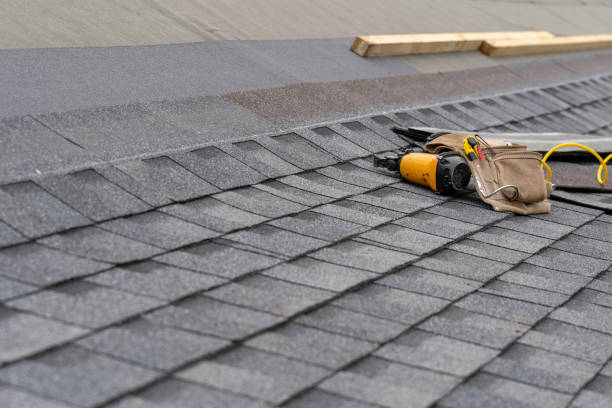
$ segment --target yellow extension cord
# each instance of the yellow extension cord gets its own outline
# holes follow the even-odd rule
[[[589,147],[581,144],[575,143],[563,143],[556,146],[549,150],[543,158],[541,162],[541,166],[545,168],[547,172],[546,180],[550,181],[552,176],[552,172],[549,165],[546,162],[546,161],[552,153],[558,149],[565,147],[571,146],[581,148],[587,151],[597,158],[600,164],[597,174],[597,179],[598,183],[602,185],[606,183],[608,179],[608,174],[607,163],[612,157],[612,153],[604,159],[596,152]],[[603,180],[601,176],[603,170],[604,175]]]

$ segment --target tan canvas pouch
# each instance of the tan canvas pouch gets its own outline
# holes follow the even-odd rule
[[[497,211],[511,211],[518,214],[525,214],[546,213],[550,211],[550,204],[547,199],[552,191],[552,185],[544,180],[544,176],[540,166],[541,157],[539,153],[526,151],[526,146],[514,143],[510,144],[500,140],[487,140],[487,145],[482,150],[484,160],[468,160],[463,149],[463,141],[468,134],[448,134],[437,137],[426,145],[427,151],[436,152],[451,150],[459,153],[470,167],[477,193],[483,201],[489,204]],[[518,197],[513,189],[503,190],[495,194],[491,195],[495,190],[506,185],[515,185],[518,189]]]
[[[541,154],[529,151],[507,151],[494,154],[492,160],[497,172],[498,182],[500,186],[507,185],[515,185],[518,189],[518,196],[516,200],[526,203],[535,203],[546,199],[549,195],[541,166]],[[515,195],[515,191],[511,190],[503,190],[502,192],[505,197],[512,200]]]

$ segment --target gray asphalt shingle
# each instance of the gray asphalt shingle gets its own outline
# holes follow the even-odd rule
[[[285,356],[332,369],[336,369],[373,351],[377,344],[294,324],[290,324],[279,329],[261,334],[247,341],[246,345],[253,348]]]
[[[121,359],[131,361],[158,370],[171,370],[188,362],[209,354],[216,352],[231,344],[227,341],[212,337],[194,334],[183,330],[156,325],[146,319],[139,319],[123,325],[112,327],[79,340],[77,344],[82,347]]]
[[[388,275],[377,281],[377,284],[383,285],[421,294],[452,300],[456,300],[470,292],[477,290],[481,286],[480,282],[437,272],[414,266],[410,266],[395,273]]]
[[[62,176],[53,176],[44,178],[37,181],[41,186],[60,200],[66,203],[77,211],[95,221],[101,221],[112,218],[138,213],[151,209],[147,204],[107,180],[93,170],[86,170]]]
[[[0,306],[0,364],[15,361],[49,348],[62,344],[87,333],[87,330],[76,326],[68,325],[57,321],[45,319],[37,316],[8,309]]]
[[[12,228],[8,225],[0,221],[0,248],[2,247],[9,246],[25,242],[27,241],[27,238]]]
[[[399,212],[376,206],[347,199],[339,201],[311,209],[313,211],[332,216],[343,220],[371,227],[379,225],[401,217],[406,214]]]
[[[473,293],[455,303],[457,307],[499,318],[529,324],[533,324],[550,312],[552,308],[514,299],[482,293]]]
[[[160,156],[144,160],[135,160],[122,162],[115,164],[116,167],[142,184],[153,190],[161,193],[165,196],[176,201],[181,201],[195,198],[220,191],[215,187],[166,156]]]
[[[505,123],[510,122],[518,118],[514,113],[508,111],[507,106],[503,106],[499,101],[492,98],[484,98],[482,99],[476,99],[471,101],[472,103],[486,112],[487,112],[499,119]]]
[[[427,209],[427,212],[473,224],[483,225],[498,221],[508,217],[507,213],[496,212],[492,210],[466,204],[450,201]]]
[[[368,229],[368,227],[323,214],[318,212],[305,211],[295,215],[271,221],[269,224],[304,235],[306,235],[332,242],[340,240],[351,235],[355,235]]]
[[[221,278],[191,271],[152,261],[144,261],[109,270],[92,276],[85,279],[88,281],[145,296],[172,301],[190,294],[208,289],[226,282],[226,280]]]
[[[589,221],[593,220],[595,216],[571,210],[557,206],[552,206],[550,213],[544,214],[535,214],[530,216],[543,220],[553,222],[566,225],[573,227],[577,227]]]
[[[509,249],[495,245],[493,245],[473,239],[468,238],[451,245],[448,248],[452,250],[491,260],[504,262],[510,264],[515,264],[525,259],[529,256],[529,253]]]
[[[145,182],[141,182],[127,173],[112,165],[101,165],[95,167],[96,172],[109,181],[114,184],[153,207],[157,207],[171,203],[173,201],[162,192],[152,187]],[[136,161],[132,161],[131,164],[135,164],[135,167],[139,167]]]
[[[401,180],[388,186],[390,187],[408,192],[413,193],[419,196],[423,196],[432,199],[437,201],[435,202],[441,202],[448,201],[451,197],[439,194],[433,191],[430,187],[426,187],[421,185],[411,183],[404,180]]]
[[[254,271],[260,269],[266,268],[280,262],[280,259],[232,247],[224,244],[213,242],[209,242],[203,244],[167,253],[153,259],[156,261],[200,272],[227,278],[234,278]]]
[[[250,167],[215,147],[207,147],[189,152],[172,154],[170,157],[182,165],[188,170],[194,173],[211,184],[223,190],[240,186],[250,185],[264,180],[266,177]],[[232,177],[227,177],[230,173]]]
[[[603,332],[608,334],[612,334],[612,318],[609,312],[609,308],[577,300],[570,300],[567,304],[555,310],[550,314],[550,318],[558,320],[579,326]]]
[[[208,361],[204,361],[178,373],[177,376],[195,382],[209,385],[215,388],[230,391],[238,389],[242,395],[246,395],[274,403],[279,403],[326,376],[329,372],[322,368],[281,356],[259,351],[243,346]]]
[[[573,227],[558,223],[546,221],[531,217],[524,217],[517,216],[513,217],[509,217],[500,222],[496,226],[551,239],[558,239],[574,230]]]
[[[266,191],[276,196],[308,206],[315,206],[332,201],[333,198],[308,191],[288,185],[277,180],[271,180],[263,183],[254,185],[253,187]]]
[[[585,389],[583,389],[578,396],[572,403],[573,406],[578,408],[595,407],[604,407],[609,406],[612,402],[612,397],[605,395],[600,394],[596,392]]]
[[[390,116],[380,115],[374,115],[376,116],[365,117],[361,117],[359,120],[360,123],[372,131],[376,134],[397,145],[402,146],[406,143],[400,137],[389,129],[393,126],[399,124],[398,121],[391,119]]]
[[[588,286],[592,288],[606,293],[612,293],[612,271],[608,270],[598,275],[596,279],[592,280]]]
[[[156,384],[135,396],[130,396],[122,399],[118,404],[112,404],[113,408],[173,408],[179,406],[183,408],[199,408],[203,406],[210,408],[243,407],[246,408],[266,408],[267,404],[252,399],[234,395],[210,388],[202,385],[184,381],[179,381],[175,379],[166,379]]]
[[[437,111],[430,108],[424,108],[420,109],[410,110],[405,113],[405,115],[409,116],[423,123],[427,126],[436,128],[449,129],[457,129],[462,127],[451,120],[440,114],[439,110]],[[406,121],[407,117],[403,119]]]
[[[232,230],[246,227],[266,221],[265,217],[248,212],[224,203],[211,197],[207,197],[186,203],[172,205],[160,208],[160,211],[213,230],[221,232],[227,232]]]
[[[306,209],[306,207],[297,203],[273,195],[267,192],[251,187],[244,187],[246,188],[237,189],[215,195],[214,198],[227,204],[246,211],[267,217],[274,218],[293,213],[297,213]]]
[[[412,215],[395,220],[394,223],[404,226],[408,228],[452,239],[456,239],[462,236],[478,230],[480,226],[469,223],[437,215],[426,211],[422,211]]]
[[[596,220],[592,222],[581,227],[577,229],[574,233],[581,236],[595,239],[603,241],[612,242],[612,229],[608,223],[602,222]]]
[[[503,320],[498,318],[452,306],[437,315],[431,317],[418,326],[420,329],[465,341],[499,349],[504,347],[526,332],[530,327],[515,321]]]
[[[573,294],[589,282],[589,278],[574,274],[549,269],[525,263],[521,263],[516,267],[509,271],[499,276],[498,279],[504,281],[526,286],[562,293],[568,295]]]
[[[494,280],[479,289],[480,292],[502,296],[514,299],[522,300],[546,306],[556,307],[568,300],[570,296],[537,288],[528,287],[521,285],[498,280]]]
[[[393,143],[382,137],[358,121],[352,121],[330,126],[330,129],[346,137],[358,145],[374,153],[382,151],[395,149],[397,146]]]
[[[569,395],[545,389],[504,378],[484,373],[479,373],[464,384],[460,385],[440,402],[440,406],[446,408],[473,408],[500,407],[517,408],[522,407],[561,408],[566,407],[571,398]]]
[[[569,210],[586,214],[590,215],[599,216],[599,221],[605,221],[606,214],[604,214],[602,210],[588,207],[568,202],[551,199],[551,204],[557,207],[563,208]]]
[[[471,130],[481,129],[489,126],[493,126],[500,123],[498,122],[490,124],[484,123],[483,118],[473,116],[467,111],[463,110],[456,104],[447,104],[432,108],[435,112],[451,121],[453,123],[458,124],[460,129]]]
[[[424,254],[439,248],[448,243],[450,239],[414,230],[397,225],[384,225],[366,232],[359,235],[356,239],[368,241],[392,247],[418,255]]]
[[[319,250],[310,254],[311,257],[325,261],[353,268],[363,269],[377,273],[383,273],[388,271],[393,268],[403,265],[417,259],[417,256],[396,250],[388,249],[352,240],[348,240]]]
[[[326,300],[334,296],[334,292],[294,283],[261,275],[254,275],[238,282],[229,284],[207,292],[207,296],[233,304],[241,306],[283,316],[289,316]]]
[[[229,144],[224,144],[219,146],[222,150],[244,163],[248,163],[251,167],[267,177],[272,178],[280,177],[299,172],[302,170],[266,149],[260,144],[253,140],[248,140]]]
[[[147,152],[154,152],[171,148],[173,144],[171,141],[183,143],[193,143],[198,140],[199,136],[196,132],[181,129],[171,123],[154,116],[142,104],[124,104],[126,105],[100,107],[89,109],[84,109],[40,115],[36,118],[75,144],[95,153],[107,160]]]
[[[611,262],[571,253],[551,248],[548,248],[543,251],[527,259],[525,262],[530,264],[561,271],[577,274],[588,277],[593,277],[610,266]]]
[[[100,228],[147,244],[166,249],[172,249],[205,240],[219,235],[219,233],[170,215],[158,211],[154,211],[128,217],[105,222],[99,225]]]
[[[0,303],[15,297],[32,292],[39,288],[19,282],[0,276]]]
[[[248,230],[244,230],[224,236],[228,240],[273,253],[290,257],[294,257],[327,245],[326,241],[298,234],[269,225],[262,225]]]
[[[516,344],[494,360],[484,367],[484,371],[501,376],[545,388],[567,393],[575,393],[589,380],[595,375],[599,367],[594,364],[538,349]]]
[[[161,248],[152,246],[111,232],[106,231],[98,227],[87,227],[55,235],[39,240],[40,243],[70,254],[99,261],[115,263],[124,263],[149,258],[160,253],[165,252]]]
[[[471,101],[471,100],[452,105],[457,109],[461,110],[473,118],[475,117],[479,119],[484,125],[488,127],[502,125],[505,121],[505,117],[500,118],[496,116],[494,112],[489,112],[481,107],[475,101]]]
[[[351,195],[358,194],[366,190],[366,188],[353,185],[329,177],[314,171],[298,174],[279,179],[280,182],[313,193],[338,199]]]
[[[306,326],[318,328],[325,331],[336,333],[373,342],[381,343],[396,336],[406,329],[406,325],[379,318],[330,305],[326,305],[312,312],[297,318],[296,322]]]
[[[468,376],[497,355],[498,351],[484,347],[414,329],[385,345],[373,354],[385,359],[449,374],[462,377]]]
[[[326,127],[319,127],[311,129],[301,129],[297,133],[317,146],[330,153],[341,160],[349,160],[358,157],[368,156],[369,152],[358,145],[353,143],[348,139],[337,133],[331,129]]]
[[[0,177],[0,267],[0,405],[66,408],[70,406],[128,408],[265,407],[280,405],[292,408],[347,407],[557,407],[610,405],[612,381],[612,268],[612,218],[598,210],[552,199],[552,213],[526,216],[495,212],[473,192],[449,197],[404,181],[391,172],[374,167],[370,153],[393,150],[405,143],[389,127],[431,125],[502,132],[551,130],[608,135],[612,107],[612,76],[573,80],[611,58],[606,52],[523,65],[493,67],[474,71],[384,78],[371,81],[310,83],[231,96],[243,107],[222,96],[92,109],[0,121],[1,150],[9,153]],[[544,79],[553,84],[545,91],[535,88],[479,100],[466,100],[466,85],[495,86],[481,95],[538,85]],[[276,105],[304,119],[312,128],[279,129],[288,119],[268,110]],[[92,155],[39,124],[44,120],[69,139],[82,142]],[[369,114],[346,123],[345,105]],[[218,42],[245,52],[252,47],[238,42]],[[248,106],[279,122],[275,125],[244,107]],[[386,113],[376,113],[366,98],[373,98]],[[434,106],[425,106],[413,93],[423,93]],[[335,41],[349,56],[349,40]],[[312,112],[338,123],[318,123]],[[322,89],[329,98],[319,98],[312,89]],[[380,66],[385,59],[360,61]],[[568,199],[586,200],[586,194]]]
[[[491,227],[474,234],[470,236],[471,239],[514,250],[531,253],[536,253],[541,249],[548,246],[554,242],[553,240],[538,237],[520,232],[495,227]]]
[[[597,364],[604,364],[612,355],[612,336],[551,319],[546,319],[526,333],[518,342],[524,344],[565,355]]]
[[[441,201],[437,199],[424,197],[424,196],[399,189],[391,187],[384,187],[368,193],[351,197],[351,200],[380,207],[394,211],[398,211],[409,214],[421,209],[432,207]]]
[[[359,402],[354,400],[316,389],[314,389],[298,396],[286,405],[287,408],[317,408],[328,404],[331,406],[338,408],[371,408],[373,405]]]
[[[593,290],[589,288],[585,288],[577,294],[573,299],[612,308],[612,295],[604,292]]]
[[[131,390],[136,389],[156,379],[160,375],[152,371],[88,351],[76,346],[67,346],[50,353],[30,360],[23,360],[16,364],[0,369],[0,380],[40,394],[81,406],[90,407],[96,406]]]
[[[304,170],[316,168],[325,166],[335,164],[336,160],[332,155],[308,141],[302,137],[294,133],[290,133],[277,136],[257,139],[265,148],[271,151],[276,155],[283,159]]]
[[[41,408],[70,408],[66,404],[37,396],[26,391],[5,385],[0,385],[0,401],[2,401],[10,407],[22,407],[29,406]]]
[[[370,189],[390,184],[397,182],[397,178],[392,176],[391,174],[385,175],[379,172],[375,172],[367,170],[352,163],[344,163],[333,166],[326,167],[316,170],[318,172],[334,179]]]
[[[431,256],[418,261],[413,265],[454,275],[465,278],[484,282],[494,277],[511,268],[511,264],[491,260],[447,249],[445,249]]]
[[[174,124],[184,129],[188,129],[200,135],[198,142],[224,140],[272,130],[274,126],[269,122],[258,115],[233,102],[229,98],[220,96],[207,96],[205,97],[193,97],[170,101],[158,101],[147,104],[145,108],[157,117]]]
[[[438,312],[448,305],[448,301],[378,285],[372,285],[355,292],[346,294],[333,302],[334,305],[358,312],[393,321],[406,324],[413,324],[433,314]]]
[[[136,295],[84,281],[75,281],[48,289],[8,302],[9,306],[59,320],[92,328],[99,328],[125,319],[162,305],[160,301],[150,298]]]
[[[26,116],[6,118],[0,120],[0,151],[11,153],[3,155],[3,165],[0,171],[0,179],[5,180],[13,178],[21,178],[45,172],[56,171],[62,168],[82,165],[90,163],[94,157],[90,153],[67,140],[32,117],[28,115]]]
[[[571,234],[560,240],[554,243],[551,247],[572,253],[593,258],[603,259],[612,262],[612,242],[605,242],[600,240],[588,238],[580,235]]]
[[[81,276],[85,276],[109,268],[110,264],[70,255],[46,246],[34,243],[7,248],[0,250],[0,274],[24,282],[42,286]]]
[[[0,186],[0,200],[2,204],[0,212],[0,218],[20,232],[29,237],[36,237],[80,226],[87,225],[90,221],[47,192],[39,186],[32,182],[17,183]],[[15,243],[19,241],[18,237],[12,237]]]
[[[326,290],[337,292],[342,292],[365,281],[371,280],[377,276],[373,273],[339,265],[308,257],[304,257],[293,261],[281,264],[263,272],[264,275],[283,280]]]
[[[273,315],[248,309],[200,296],[196,296],[147,314],[146,318],[158,324],[196,332],[206,335],[211,335],[227,339],[238,339],[279,323],[282,319]]]
[[[582,391],[590,391],[595,392],[603,396],[612,397],[612,391],[610,387],[611,381],[612,383],[612,378],[604,373],[605,372],[600,372]]]
[[[321,389],[350,398],[387,407],[406,407],[411,408],[428,406],[453,388],[460,381],[456,377],[382,360],[374,357],[362,361],[348,370],[339,372],[319,385]]]

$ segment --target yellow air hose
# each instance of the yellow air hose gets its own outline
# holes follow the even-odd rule
[[[608,179],[608,174],[607,163],[612,157],[612,153],[604,159],[596,152],[589,147],[581,144],[575,143],[563,143],[556,146],[549,150],[543,158],[541,162],[541,166],[545,168],[547,172],[546,180],[549,181],[551,180],[552,172],[549,165],[546,162],[546,161],[552,153],[558,149],[571,146],[581,148],[587,151],[597,158],[600,164],[597,174],[597,179],[598,183],[602,185],[606,183]],[[604,174],[604,176],[602,180],[602,170]]]

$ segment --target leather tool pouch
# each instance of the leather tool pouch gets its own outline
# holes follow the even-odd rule
[[[497,173],[499,185],[515,185],[518,189],[518,195],[515,199],[525,203],[535,203],[544,200],[548,197],[545,181],[540,165],[542,157],[539,153],[527,151],[513,151],[509,152],[502,152],[494,155],[492,160]],[[503,195],[510,200],[514,199],[517,192],[512,189],[502,190]]]
[[[548,198],[552,192],[552,185],[544,179],[544,174],[540,165],[542,157],[539,153],[526,150],[526,146],[518,144],[509,144],[500,140],[486,140],[481,145],[484,160],[468,160],[463,149],[463,140],[469,135],[465,134],[444,134],[430,141],[426,146],[427,150],[431,152],[438,152],[450,150],[459,153],[470,167],[476,190],[481,199],[492,206],[495,211],[511,211],[518,214],[525,214],[546,213],[550,211],[550,205]],[[493,192],[505,186],[516,186],[502,189],[493,195]]]

